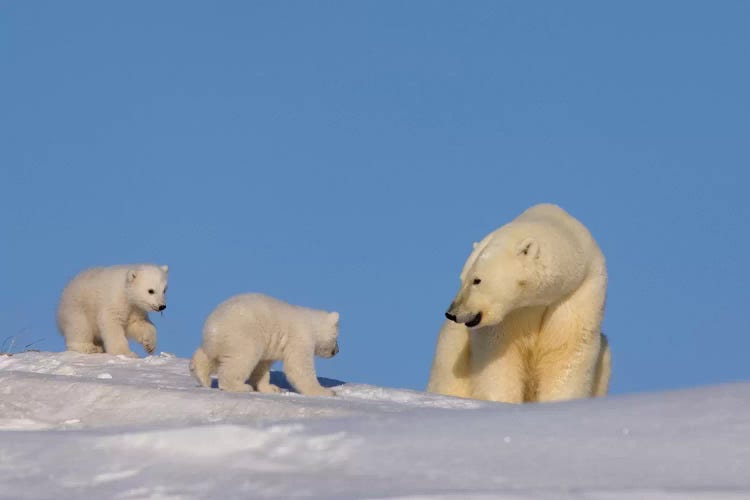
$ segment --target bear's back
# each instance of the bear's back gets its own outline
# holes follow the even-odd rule
[[[98,302],[104,295],[108,295],[111,290],[125,285],[125,275],[127,266],[112,266],[110,267],[98,267],[86,269],[75,276],[66,286],[62,295],[62,301],[68,301],[72,300],[85,303]]]
[[[542,267],[554,271],[555,275],[567,283],[566,289],[575,288],[589,276],[596,275],[606,275],[605,259],[599,247],[586,227],[562,208],[552,204],[539,204],[531,207],[508,223],[489,234],[477,245],[465,264],[461,274],[461,280],[466,279],[468,271],[479,258],[494,255],[509,255],[510,250],[527,238],[531,238],[537,241],[540,248]]]
[[[545,203],[532,206],[516,218],[511,224],[528,227],[541,239],[549,239],[551,244],[559,246],[569,245],[571,251],[583,252],[587,256],[587,260],[593,260],[604,259],[601,250],[587,227],[581,222],[559,206]]]
[[[233,296],[223,302],[212,311],[206,320],[204,327],[204,336],[231,334],[230,331],[236,331],[232,335],[246,335],[270,333],[281,325],[293,319],[294,313],[294,306],[272,297],[256,293],[248,293]]]

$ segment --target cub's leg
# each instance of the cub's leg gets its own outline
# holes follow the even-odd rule
[[[133,339],[143,346],[148,354],[153,354],[156,348],[157,343],[156,336],[156,328],[147,317],[143,319],[132,321],[126,326],[126,334],[127,338]]]
[[[230,354],[220,356],[218,370],[218,384],[220,389],[229,392],[252,392],[254,388],[246,383],[261,358],[261,350],[256,346],[245,346],[244,349],[235,351]]]
[[[289,381],[298,392],[304,395],[319,396],[331,396],[335,394],[333,390],[321,386],[317,379],[314,364],[314,350],[313,346],[307,345],[298,345],[284,353],[284,370]]]
[[[81,312],[75,311],[71,311],[60,315],[60,328],[65,338],[66,348],[71,351],[86,353],[101,353],[105,351],[102,346],[95,343],[95,326],[91,324],[86,315]]]
[[[130,350],[123,326],[116,320],[105,314],[99,316],[97,323],[103,343],[105,352],[116,355],[124,355],[130,357],[137,358],[138,356]]]
[[[250,383],[258,392],[265,393],[277,393],[282,391],[278,386],[270,383],[270,369],[274,361],[260,361],[253,371],[250,377]]]
[[[210,359],[201,346],[195,352],[190,363],[190,370],[194,377],[205,387],[211,388],[211,375],[216,372],[217,368],[216,360]]]

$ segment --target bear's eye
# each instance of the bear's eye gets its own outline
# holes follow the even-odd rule
[[[148,292],[149,294],[153,294],[155,293],[154,289],[149,289]]]
[[[476,277],[473,281],[473,284],[476,285],[480,284],[481,283],[481,279],[477,278]]]

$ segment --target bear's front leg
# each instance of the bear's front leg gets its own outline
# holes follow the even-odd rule
[[[594,389],[594,380],[597,360],[599,355],[598,349],[591,351],[587,350],[571,349],[566,355],[547,363],[538,370],[538,401],[542,402],[567,400],[592,397]]]
[[[523,403],[525,398],[526,380],[523,357],[517,347],[507,344],[508,340],[501,331],[496,333],[492,328],[471,331],[471,352],[472,382],[471,398],[508,403]]]
[[[156,328],[150,321],[148,318],[144,318],[130,322],[127,326],[126,331],[126,336],[134,340],[143,346],[148,354],[154,354],[157,345]]]
[[[335,395],[334,391],[330,389],[322,387],[317,380],[314,364],[314,350],[313,346],[305,345],[297,345],[288,352],[284,353],[284,371],[289,381],[300,394],[312,396],[331,396]]]
[[[568,299],[554,308],[549,310],[539,338],[547,348],[538,367],[538,401],[557,401],[591,397],[595,395],[595,387],[599,395],[605,395],[609,378],[610,363],[608,345],[602,350],[604,340],[601,334],[601,324],[604,305],[606,282],[606,275],[600,275],[586,282]]]
[[[472,392],[471,397],[475,399],[517,404],[524,402],[525,382],[523,374],[523,368],[512,362],[510,363],[497,363],[483,371],[478,372],[472,382]]]
[[[469,330],[465,325],[446,320],[440,330],[429,380],[427,391],[432,393],[463,397],[471,397],[471,378]]]
[[[138,356],[130,350],[124,329],[121,323],[114,318],[107,315],[100,315],[97,321],[97,325],[99,329],[105,352],[109,354],[118,355],[124,355],[130,357],[137,358]]]

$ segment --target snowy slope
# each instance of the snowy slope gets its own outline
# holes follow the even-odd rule
[[[564,403],[515,406],[437,396],[424,393],[323,380],[336,389],[337,398],[309,398],[290,392],[276,395],[234,394],[198,387],[188,373],[187,360],[164,355],[135,360],[103,355],[64,353],[26,353],[0,357],[0,498],[283,498],[304,497],[333,498],[429,497],[436,498],[750,498],[750,383]],[[274,382],[284,384],[279,373]]]

